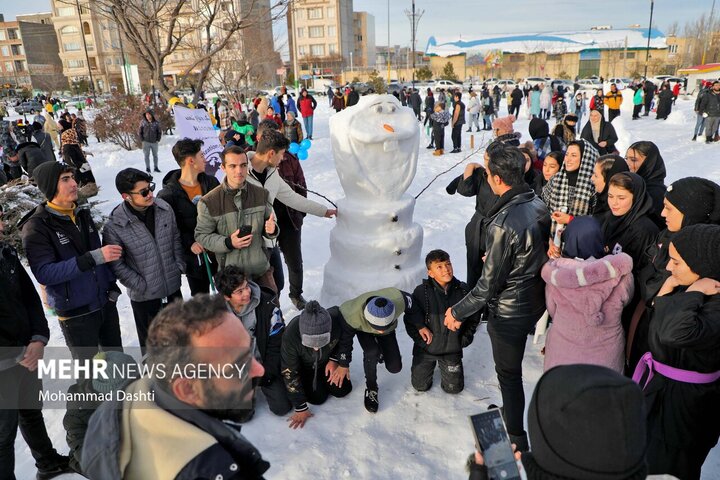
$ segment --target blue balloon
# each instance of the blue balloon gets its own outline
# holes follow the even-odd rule
[[[308,150],[311,148],[312,144],[310,140],[309,139],[305,139],[300,143],[300,147],[306,150]]]
[[[291,142],[288,150],[289,152],[290,153],[294,155],[297,154],[300,149],[301,148],[299,144],[295,142],[292,142],[292,144]]]
[[[307,159],[308,157],[308,151],[304,149],[301,149],[298,153],[297,157],[298,155],[299,160],[303,161]]]

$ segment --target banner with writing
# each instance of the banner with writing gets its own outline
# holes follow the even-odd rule
[[[202,148],[207,162],[206,167],[206,173],[222,179],[224,175],[220,167],[221,162],[220,155],[223,149],[218,137],[219,131],[214,129],[207,111],[200,109],[193,109],[178,105],[173,107],[178,138],[201,139],[204,143]]]

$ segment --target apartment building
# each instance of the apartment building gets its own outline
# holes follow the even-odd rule
[[[0,84],[5,90],[26,88],[47,91],[61,90],[67,87],[67,82],[62,74],[62,67],[58,54],[57,42],[49,13],[43,14],[21,15],[14,22],[5,22],[3,17],[0,13]]]
[[[291,65],[297,65],[299,75],[318,74],[330,74],[337,75],[345,68],[349,67],[351,54],[355,52],[355,25],[353,15],[353,0],[298,0],[288,14],[287,19],[290,56]]]
[[[353,12],[354,34],[354,49],[353,66],[367,67],[374,66],[376,59],[375,30],[375,20],[373,15],[366,12]]]

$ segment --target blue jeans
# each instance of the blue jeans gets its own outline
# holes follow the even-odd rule
[[[303,121],[305,128],[307,137],[312,137],[313,133],[313,116],[311,115],[312,116],[303,117]]]
[[[154,164],[154,167],[157,171],[158,167],[158,142],[152,143],[143,141],[142,146],[146,168],[148,171],[150,168],[150,153],[152,152]]]
[[[694,131],[694,136],[701,135],[703,131],[705,123],[705,119],[702,114],[697,113],[699,114],[696,114],[696,123]]]

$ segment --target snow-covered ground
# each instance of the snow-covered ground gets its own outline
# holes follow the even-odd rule
[[[286,418],[272,416],[261,398],[255,417],[242,430],[273,465],[267,473],[268,479],[405,478],[465,479],[464,463],[474,444],[467,416],[482,411],[491,403],[501,403],[488,337],[484,325],[479,329],[473,344],[464,351],[466,388],[460,395],[450,396],[439,390],[439,377],[428,393],[416,393],[410,385],[411,341],[400,324],[398,337],[404,363],[402,373],[391,375],[379,367],[380,411],[373,416],[363,409],[364,376],[359,345],[355,346],[357,357],[350,367],[355,390],[345,399],[330,398],[325,405],[311,407],[315,415],[302,430],[289,430]],[[621,153],[633,140],[651,140],[659,146],[668,170],[668,183],[684,176],[701,176],[720,182],[720,146],[689,142],[696,117],[692,111],[694,98],[680,98],[668,121],[655,121],[654,114],[639,121],[630,121],[631,99],[626,97],[621,117],[614,122],[619,136]],[[418,198],[414,220],[424,227],[424,252],[440,247],[451,254],[457,278],[465,279],[464,227],[474,212],[474,199],[447,195],[445,185],[463,170],[462,165],[437,180]],[[332,158],[328,128],[329,107],[326,97],[319,97],[315,120],[315,137],[309,158],[303,165],[309,188],[336,200],[343,196]],[[101,188],[99,198],[108,201],[100,207],[107,214],[121,200],[114,187],[115,173],[125,167],[144,168],[142,151],[127,152],[109,144],[96,144],[92,138],[89,150],[95,154],[90,160]],[[306,299],[318,298],[322,287],[323,268],[329,257],[328,237],[335,220],[307,216],[303,233]],[[463,154],[435,157],[425,147],[429,140],[422,131],[417,175],[408,192],[415,196],[439,173],[469,154],[470,135],[463,132]],[[542,370],[541,344],[534,345],[529,339],[524,364],[525,391],[528,402]],[[119,304],[123,341],[126,346],[138,346],[128,295],[122,295]],[[45,418],[52,440],[60,452],[67,452],[62,421],[64,411],[47,409]],[[19,435],[16,444],[17,477],[22,480],[35,478],[34,462],[26,445]],[[166,171],[177,168],[170,151],[176,137],[163,137],[160,148],[160,173],[155,179],[159,184]],[[720,447],[716,447],[706,461],[702,479],[720,479]],[[56,318],[50,317],[51,345],[65,344]],[[529,139],[527,114],[524,108],[514,128],[523,134],[523,141]],[[289,301],[286,288],[281,298],[287,321],[298,314]],[[475,136],[475,146],[487,142],[486,131]],[[467,160],[481,162],[483,157],[477,155]],[[446,131],[446,147],[450,141],[450,132]],[[387,286],[378,278],[378,288]]]

